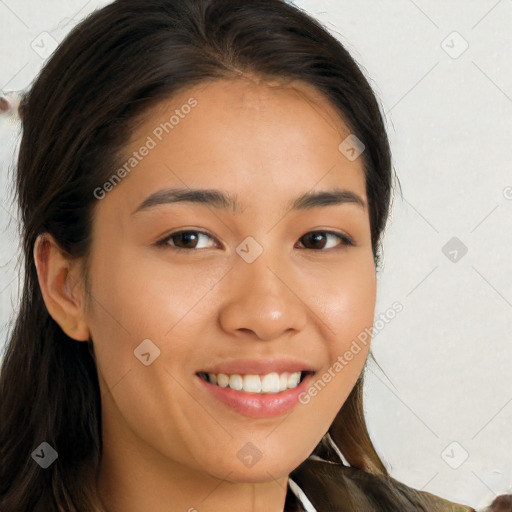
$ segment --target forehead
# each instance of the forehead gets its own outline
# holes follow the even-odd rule
[[[152,148],[122,184],[134,197],[138,204],[150,194],[163,187],[220,188],[229,190],[237,197],[275,198],[283,194],[288,200],[316,187],[323,189],[334,187],[349,188],[365,199],[365,186],[362,157],[350,162],[337,147],[351,133],[335,107],[314,87],[303,82],[259,81],[248,77],[232,80],[218,80],[191,87],[160,103],[145,114],[126,147],[125,161],[149,140],[153,141]],[[238,201],[243,207],[244,200]]]
[[[351,133],[341,113],[324,93],[309,83],[298,80],[263,79],[252,75],[245,75],[234,79],[217,79],[186,88],[167,100],[163,100],[155,107],[146,112],[134,131],[130,143],[141,139],[155,123],[159,119],[168,120],[170,114],[183,107],[194,97],[199,107],[194,107],[194,116],[196,123],[198,117],[212,116],[223,118],[226,123],[232,120],[238,121],[237,125],[243,125],[244,119],[239,117],[243,112],[250,113],[252,121],[266,121],[275,123],[280,114],[286,114],[283,121],[302,118],[304,120],[309,117],[310,122],[316,117],[315,127],[321,120],[325,130],[330,130],[344,138]],[[202,112],[204,116],[199,116],[197,112]]]

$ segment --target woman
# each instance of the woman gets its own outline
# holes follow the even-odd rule
[[[392,182],[390,148],[377,102],[366,79],[343,46],[300,9],[277,0],[236,1],[232,0],[118,0],[88,17],[73,30],[50,59],[19,107],[23,125],[16,183],[24,230],[25,275],[22,304],[1,369],[0,511],[200,511],[463,511],[472,509],[408,487],[389,476],[368,435],[362,404],[363,375],[371,341],[363,335],[373,324],[380,239],[388,213]]]

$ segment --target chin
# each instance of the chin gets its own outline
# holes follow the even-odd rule
[[[274,465],[265,465],[257,469],[255,467],[244,469],[238,469],[229,475],[229,477],[225,479],[233,483],[266,483],[271,482],[289,475],[294,468],[288,468],[283,471],[282,468]]]
[[[211,476],[233,483],[267,483],[289,475],[296,467],[291,463],[287,464],[276,460],[268,460],[264,461],[263,457],[252,465],[246,465],[237,459],[235,463],[222,465],[221,471],[218,465],[208,471]]]

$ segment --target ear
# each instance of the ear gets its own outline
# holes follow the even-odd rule
[[[61,249],[53,237],[46,232],[37,237],[33,252],[39,283],[45,304],[51,316],[68,336],[78,341],[89,341],[90,333],[87,325],[84,308],[84,297],[79,293],[79,289],[84,290],[82,280],[78,272],[79,268],[66,252]]]

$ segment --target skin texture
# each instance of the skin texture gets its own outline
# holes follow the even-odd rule
[[[238,358],[291,357],[315,367],[318,379],[349,347],[358,334],[373,325],[376,294],[376,275],[372,253],[368,208],[349,203],[288,212],[287,202],[304,192],[345,188],[366,199],[362,157],[350,162],[337,147],[350,133],[332,106],[310,86],[297,82],[283,84],[244,77],[232,81],[220,80],[191,88],[153,109],[136,130],[126,147],[127,158],[151,137],[159,144],[95,206],[88,294],[80,277],[80,262],[67,259],[51,238],[46,245],[38,238],[34,252],[42,293],[50,314],[71,338],[80,341],[92,340],[101,388],[104,450],[98,486],[108,512],[158,512],[283,511],[288,474],[305,460],[325,433],[356,382],[368,354],[369,343],[307,404],[296,404],[290,413],[263,419],[248,418],[207,395],[195,373],[211,365]],[[194,203],[163,204],[131,215],[143,200],[158,189],[178,187],[224,189],[237,197],[243,207],[239,213]],[[151,133],[193,96],[198,104],[159,142]],[[235,250],[250,235],[264,248],[262,254],[249,264]],[[147,367],[133,353],[144,339],[151,339],[161,354]],[[249,441],[263,454],[257,463],[247,468],[236,454]],[[186,243],[179,236],[169,240],[166,247],[154,246],[162,238],[184,229],[208,232]],[[311,240],[304,234],[329,230],[350,236],[356,245],[348,246],[332,234]],[[176,253],[173,244],[185,249]]]

